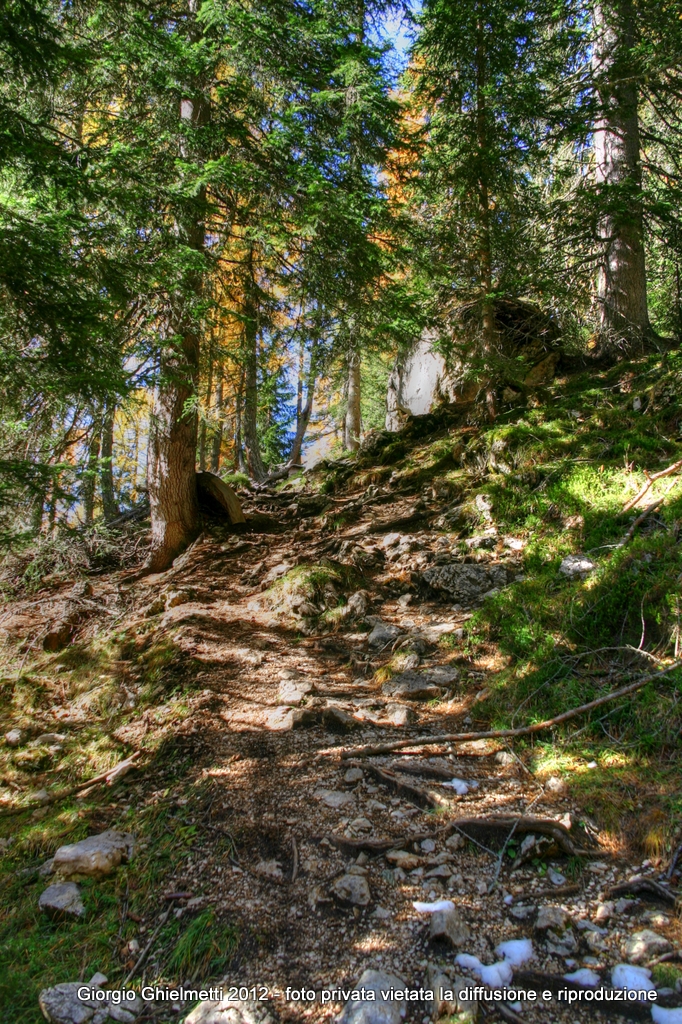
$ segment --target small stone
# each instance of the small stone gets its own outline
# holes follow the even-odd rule
[[[77,843],[60,847],[55,853],[53,862],[55,873],[65,878],[81,875],[99,877],[110,874],[122,863],[126,863],[132,858],[134,846],[134,836],[113,830],[108,830],[100,834],[92,836]]]
[[[10,729],[4,736],[5,741],[8,746],[17,747],[21,744],[22,734],[21,730],[17,729]]]
[[[332,893],[341,903],[348,903],[355,906],[366,906],[370,903],[371,895],[367,878],[363,875],[352,874],[348,873],[343,875],[335,881],[332,887]]]
[[[468,926],[461,916],[457,908],[437,912],[430,915],[430,929],[429,936],[430,942],[437,944],[446,944],[454,948],[459,948],[467,943],[471,937],[471,932]]]
[[[386,717],[389,723],[396,727],[404,727],[412,723],[416,717],[414,711],[410,708],[404,705],[395,703],[388,703],[386,706]]]
[[[530,905],[518,904],[510,908],[510,915],[517,920],[522,921],[528,920],[530,918],[536,913],[537,909],[536,905]]]
[[[552,885],[559,886],[566,884],[566,877],[558,871],[551,867],[549,867],[547,872],[547,876]]]
[[[378,905],[373,912],[371,916],[379,920],[390,920],[392,916],[391,912],[387,909]]]
[[[352,794],[342,791],[336,791],[320,789],[313,794],[315,799],[318,799],[329,807],[335,809],[339,809],[354,803],[354,798]]]
[[[344,781],[350,784],[353,784],[362,781],[364,774],[361,768],[357,767],[351,767],[346,772],[344,776]]]
[[[386,853],[386,860],[405,871],[409,871],[418,867],[421,863],[421,858],[404,850],[393,850]]]
[[[402,1018],[405,1008],[405,1002],[397,1000],[386,1000],[382,998],[381,991],[404,991],[406,983],[394,975],[374,970],[365,970],[357,982],[354,991],[359,993],[372,991],[375,999],[367,1000],[350,998],[342,1012],[336,1019],[336,1024],[401,1024]]]
[[[382,693],[391,697],[398,697],[410,700],[429,700],[441,697],[443,692],[441,686],[433,680],[430,674],[410,671],[401,673],[393,677],[382,685]]]
[[[376,650],[380,650],[390,645],[400,636],[402,631],[397,627],[393,625],[384,623],[377,619],[368,638],[368,645],[370,649]]]
[[[454,832],[444,843],[448,850],[457,850],[462,848],[465,844],[465,840],[462,834],[458,832]]]
[[[278,707],[266,715],[265,725],[270,731],[283,732],[290,731],[295,729],[314,725],[318,719],[318,712],[311,708]]]
[[[673,947],[668,939],[648,929],[634,932],[624,944],[623,949],[623,955],[630,963],[641,964],[671,951]]]
[[[372,823],[365,817],[359,817],[350,822],[350,827],[356,831],[371,831],[373,827]]]
[[[434,840],[428,838],[421,841],[420,848],[427,854],[433,853],[435,851],[436,847]]]
[[[597,924],[602,924],[608,922],[612,916],[614,911],[614,906],[612,902],[606,902],[604,903],[599,903],[596,910],[594,919]]]
[[[495,762],[500,765],[507,767],[512,765],[515,763],[515,759],[513,755],[506,751],[499,751],[495,756]]]
[[[174,590],[169,592],[166,598],[165,609],[170,609],[191,602],[194,598],[194,594],[188,590]]]
[[[361,618],[365,616],[369,607],[369,602],[367,594],[363,591],[358,591],[350,596],[347,603],[347,607],[351,615],[355,617]]]
[[[29,744],[30,747],[45,746],[63,743],[67,738],[66,734],[52,733],[45,733],[40,735]]]
[[[254,870],[256,874],[278,881],[283,880],[284,876],[280,862],[274,859],[260,861],[255,865]]]
[[[406,608],[412,603],[414,599],[414,595],[410,593],[406,593],[401,596],[398,600],[398,605],[402,608]]]
[[[628,898],[620,898],[615,905],[615,910],[617,914],[630,914],[634,912],[639,905],[639,900]]]
[[[39,899],[39,908],[52,918],[57,920],[69,917],[78,919],[84,917],[85,909],[78,885],[70,882],[52,884],[42,893]]]
[[[51,858],[42,864],[44,865],[39,868],[38,873],[39,877],[43,878],[49,876],[54,873],[54,867],[53,858]]]
[[[552,776],[546,781],[545,787],[548,791],[560,795],[566,793],[567,788],[565,782],[559,777]]]
[[[185,1018],[185,1024],[275,1024],[275,1020],[269,1009],[269,1003],[265,1001],[243,1001],[224,998],[219,1001],[205,1000],[199,1003]]]
[[[566,556],[562,561],[559,567],[559,572],[563,575],[570,579],[578,577],[583,578],[596,570],[597,566],[591,559],[584,555],[578,554]]]
[[[542,906],[539,911],[535,926],[536,930],[543,934],[548,951],[564,957],[577,953],[578,945],[573,931],[571,917],[559,907]]]
[[[426,872],[425,878],[449,878],[452,873],[452,869],[446,864],[441,864]]]

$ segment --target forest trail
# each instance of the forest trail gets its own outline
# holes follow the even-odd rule
[[[247,532],[232,534],[214,523],[165,574],[139,579],[133,569],[93,578],[86,598],[75,598],[72,584],[9,607],[3,629],[39,640],[47,624],[75,599],[87,610],[80,634],[93,640],[107,622],[106,670],[96,681],[83,644],[37,659],[23,685],[42,690],[28,728],[43,741],[23,751],[24,764],[42,754],[39,770],[65,747],[106,750],[109,764],[140,750],[135,767],[110,791],[98,785],[69,798],[60,780],[97,774],[72,764],[36,776],[49,804],[25,815],[16,850],[33,857],[61,842],[111,828],[134,833],[139,847],[129,867],[84,889],[88,908],[100,910],[99,954],[85,950],[81,978],[98,969],[115,985],[132,971],[131,984],[225,979],[225,986],[266,986],[276,1018],[331,1019],[343,1000],[318,1001],[321,990],[349,989],[367,969],[385,971],[414,988],[432,985],[437,970],[448,980],[476,977],[454,965],[458,951],[492,964],[499,942],[530,937],[535,956],[525,967],[559,982],[578,966],[598,970],[605,981],[635,932],[656,933],[639,963],[654,959],[678,942],[678,926],[670,909],[637,888],[609,899],[609,890],[640,873],[661,880],[650,860],[642,863],[593,822],[559,776],[537,771],[499,740],[454,744],[438,741],[439,734],[487,728],[491,717],[481,714],[491,683],[510,661],[495,641],[467,647],[466,625],[499,581],[523,581],[523,538],[487,527],[458,555],[437,524],[444,505],[437,486],[367,484],[352,472],[338,496],[325,499],[313,491],[263,492],[246,500]],[[455,903],[454,938],[431,941],[429,915],[416,912],[414,902],[446,899]],[[434,745],[378,757],[341,760],[350,747],[432,734]],[[524,1008],[524,1021],[588,1021],[594,1012],[552,1004]],[[34,868],[5,877],[15,896],[20,879],[32,918],[43,881]],[[435,585],[454,563],[463,568],[457,598],[424,585],[424,572]],[[152,1019],[171,1022],[190,1007],[155,1004],[144,1011]],[[86,922],[38,924],[34,940],[56,932],[96,927]],[[408,1020],[430,1020],[435,1009],[421,1001],[408,1006]],[[317,991],[316,1002],[287,1000],[287,989]],[[481,1019],[496,1019],[492,1004],[478,1008]],[[544,833],[555,822],[562,849]],[[38,1021],[36,1003],[18,1021]],[[36,972],[42,985],[49,971],[43,964]],[[573,845],[586,856],[565,856]]]

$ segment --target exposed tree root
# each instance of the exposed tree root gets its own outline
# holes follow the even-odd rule
[[[650,878],[637,876],[617,885],[608,890],[608,896],[645,895],[653,898],[670,906],[675,906],[677,902],[677,897],[674,893]]]

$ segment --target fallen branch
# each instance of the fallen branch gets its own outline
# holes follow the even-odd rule
[[[616,548],[622,548],[630,541],[639,525],[656,509],[663,503],[664,498],[660,498],[648,506],[634,521],[620,542],[616,546]]]
[[[639,502],[648,492],[656,480],[675,473],[682,469],[682,460],[679,460],[665,469],[654,474],[650,474],[645,469],[644,472],[647,482],[637,495],[628,501],[623,507],[622,511],[626,512],[636,506]]]
[[[675,906],[677,902],[676,895],[652,879],[640,876],[636,876],[609,889],[608,896],[643,895],[648,895],[670,906]]]
[[[136,751],[128,758],[91,779],[68,788],[49,795],[47,801],[42,801],[40,806],[54,803],[95,786],[104,782],[108,785],[112,785],[114,781],[122,777],[137,766],[133,763],[141,756],[141,751]],[[5,808],[1,808],[0,817],[20,813],[30,808],[31,804]]]
[[[514,729],[506,729],[416,737],[379,745],[368,745],[343,751],[336,748],[329,748],[319,751],[317,756],[341,756],[342,760],[357,757],[369,757],[389,753],[399,749],[446,743],[462,743],[476,740],[518,737],[535,733],[554,727],[624,696],[635,692],[648,684],[682,667],[682,661],[677,660],[674,664],[663,670],[640,678],[635,682],[578,707],[547,720]]]
[[[137,961],[122,983],[122,987],[125,987],[131,980],[148,955],[159,932],[167,922],[173,908],[174,900],[171,899],[167,910],[161,917],[158,924],[149,941],[141,953]]]

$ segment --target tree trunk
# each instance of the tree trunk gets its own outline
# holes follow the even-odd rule
[[[297,425],[288,465],[292,468],[301,465],[301,454],[302,446],[309,423],[313,405],[317,372],[317,338],[312,343],[311,349],[310,362],[307,378],[305,404],[302,403],[303,377],[302,366],[299,375],[299,386],[297,404]]]
[[[354,345],[350,350],[348,356],[347,403],[344,440],[345,448],[350,451],[356,451],[359,447],[362,429],[361,422],[361,359],[359,351]]]
[[[116,407],[114,399],[107,399],[102,421],[101,447],[100,483],[104,518],[107,523],[112,521],[120,516],[120,510],[116,502],[113,475],[113,443]]]
[[[211,471],[218,475],[220,467],[223,430],[222,409],[223,411],[223,376],[222,367],[218,364],[217,371],[218,376],[215,393],[215,402],[214,409],[216,420],[212,441],[211,464]]]
[[[266,475],[260,452],[257,429],[258,397],[257,368],[258,308],[253,261],[253,246],[248,254],[244,287],[244,303],[243,307],[244,319],[245,382],[244,391],[243,434],[249,477],[256,482],[262,482]]]
[[[200,337],[195,302],[202,294],[202,274],[195,270],[185,272],[178,294],[172,297],[167,339],[161,354],[160,375],[151,422],[150,454],[148,464],[148,480],[152,529],[151,550],[146,566],[147,572],[159,572],[168,568],[174,559],[197,536],[199,515],[196,482],[197,415],[195,403],[199,373]],[[195,197],[186,200],[177,217],[177,231],[182,244],[196,252],[204,252],[205,189],[201,187]],[[195,97],[180,100],[180,120],[188,126],[190,138],[193,129],[208,122],[209,108],[200,85],[196,84]],[[192,19],[196,11],[197,0],[190,0],[189,12]],[[190,32],[197,36],[200,31],[195,21],[190,21]],[[186,142],[181,149],[181,156],[188,157],[190,147]]]
[[[82,496],[85,526],[92,526],[94,519],[94,512],[97,470],[100,455],[101,429],[98,412],[93,408],[92,415],[91,435],[88,450],[87,464],[82,489]]]
[[[212,352],[209,356],[207,380],[206,403],[206,407],[203,411],[199,433],[199,465],[201,473],[206,471],[206,449],[207,427],[207,419],[210,409],[213,375],[213,359]]]
[[[635,16],[631,0],[613,0],[608,4],[596,3],[593,14],[595,35],[593,57],[593,66],[600,109],[594,132],[595,174],[605,212],[599,224],[600,260],[597,275],[597,298],[603,344],[625,351],[641,348],[649,330],[646,284],[638,106],[638,84],[631,52],[635,44]]]
[[[479,190],[479,219],[481,290],[481,313],[483,353],[491,358],[498,348],[498,336],[495,321],[493,293],[493,265],[490,220],[490,201],[487,166],[488,158],[488,134],[486,97],[485,92],[487,76],[485,29],[482,21],[478,23],[476,54],[477,85],[476,89],[478,180]],[[497,412],[494,388],[487,386],[486,391],[486,405],[489,418],[495,420]]]
[[[235,472],[246,474],[247,470],[244,458],[243,447],[242,427],[243,411],[243,399],[245,375],[243,366],[240,372],[239,384],[235,399],[234,436],[234,443],[235,447],[233,464]]]

